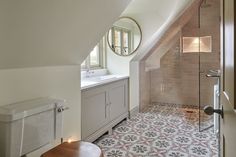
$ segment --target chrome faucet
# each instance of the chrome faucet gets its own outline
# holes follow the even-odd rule
[[[86,72],[85,77],[88,78],[90,73],[90,69],[88,69],[90,68],[86,69]]]
[[[92,76],[90,75],[94,73],[94,71],[92,71],[88,68],[86,71],[85,77],[88,78]]]

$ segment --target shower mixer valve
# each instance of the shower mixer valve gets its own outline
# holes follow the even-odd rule
[[[209,106],[205,106],[204,108],[204,112],[208,115],[213,115],[215,113],[220,114],[223,119],[223,108],[221,109],[214,109],[213,107]]]

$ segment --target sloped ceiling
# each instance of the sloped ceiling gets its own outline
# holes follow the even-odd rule
[[[141,27],[143,36],[141,45],[138,50],[136,55],[133,59],[133,61],[140,60],[141,60],[143,56],[147,53],[148,53],[149,49],[153,47],[153,45],[157,42],[163,32],[164,33],[167,29],[168,27],[179,14],[181,12],[190,4],[194,1],[192,0],[133,0],[129,5],[123,13],[122,16],[129,16],[133,18],[138,22]]]
[[[113,23],[120,15],[129,3],[131,0],[101,0],[97,1],[91,0],[1,0],[0,3],[0,66],[1,69],[10,68],[16,68],[40,66],[64,65],[75,64],[80,64]]]
[[[149,39],[151,34],[152,34],[159,29],[159,28],[168,18],[175,10],[176,0],[148,0],[149,1],[141,0],[135,0],[130,3],[130,4],[126,9],[122,15],[130,16],[137,20],[139,24],[140,24],[142,28],[143,36],[144,41],[148,40],[148,37]]]

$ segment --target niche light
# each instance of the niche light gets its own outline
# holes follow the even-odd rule
[[[210,36],[203,36],[201,37],[184,37],[182,38],[183,42],[182,41],[183,45],[182,43],[183,49],[183,53],[201,52],[205,52],[208,53],[212,52],[212,37]]]

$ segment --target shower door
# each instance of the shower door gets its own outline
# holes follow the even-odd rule
[[[220,1],[216,0],[212,1],[213,0],[205,0],[202,4],[199,9],[199,130],[204,131],[214,127],[213,131],[217,132],[219,125],[218,123],[219,119],[219,115],[214,113],[213,115],[208,115],[204,112],[204,108],[208,107],[217,108],[219,104],[219,73],[218,69],[220,69],[220,11]]]

